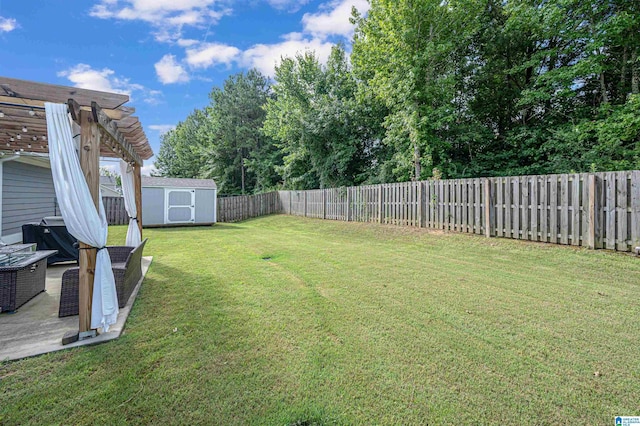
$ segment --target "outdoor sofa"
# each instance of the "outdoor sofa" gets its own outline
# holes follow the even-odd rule
[[[119,308],[124,307],[136,286],[142,277],[141,260],[144,247],[147,240],[145,239],[141,244],[136,247],[126,246],[115,246],[107,247],[112,263],[112,268],[114,275]],[[59,317],[78,315],[79,311],[79,267],[74,267],[65,271],[62,277],[61,293],[59,311]]]

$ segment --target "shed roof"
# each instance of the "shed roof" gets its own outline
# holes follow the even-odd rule
[[[111,187],[104,185],[100,185],[101,196],[104,197],[122,197],[123,195],[119,192]]]
[[[116,178],[113,176],[100,175],[100,185],[116,186],[117,184]]]
[[[185,188],[190,188],[217,189],[217,186],[214,180],[210,179],[201,179],[179,178],[151,177],[142,176],[142,187],[162,187]]]

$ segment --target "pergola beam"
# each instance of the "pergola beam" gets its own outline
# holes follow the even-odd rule
[[[89,113],[96,124],[101,136],[101,147],[106,147],[111,152],[116,154],[125,161],[129,162],[136,161],[135,151],[128,150],[126,145],[127,141],[122,137],[118,139],[119,134],[116,126],[114,134],[113,132],[114,126],[113,122],[106,117],[100,107],[94,103],[89,111],[84,109],[73,99],[69,99],[67,102],[69,112],[72,118],[76,123],[80,123],[80,118],[84,112]]]
[[[139,121],[138,117],[130,115],[131,116],[124,117],[120,119],[117,119],[119,128],[127,128],[137,123],[139,123]]]
[[[27,99],[5,97],[13,102],[6,102],[0,101],[0,151],[27,152],[48,152],[48,134],[45,115],[43,110],[44,101],[33,102]],[[127,116],[119,120],[114,120],[113,117],[123,117],[125,113],[100,109],[106,115],[105,124],[111,121],[114,125],[101,126],[101,131],[105,133],[104,143],[101,150],[101,156],[123,158],[129,162],[139,160],[135,155],[130,155],[131,151],[135,152],[140,159],[149,159],[153,154],[138,118],[133,116]],[[77,123],[80,111],[85,111],[93,113],[91,106],[84,106],[74,101],[67,100],[67,106]],[[114,127],[123,138],[118,138],[114,133]],[[120,146],[121,140],[127,141],[129,145]]]
[[[126,135],[129,141],[133,144],[136,143],[133,141],[138,141],[139,138],[144,136],[146,139],[146,137],[141,127],[140,128],[133,130],[129,132],[120,132]]]
[[[112,147],[112,149],[120,151],[121,148],[125,155],[137,164],[142,164],[143,160],[133,148],[133,147],[120,132],[117,126],[104,112],[97,104],[96,102],[92,102],[91,108],[94,119],[100,128],[101,127],[112,140],[116,142],[118,146],[112,145],[105,141],[107,145]]]
[[[9,108],[32,108],[35,110],[43,110],[45,101],[4,96],[0,96],[0,111],[5,106]],[[115,109],[108,109],[104,108],[103,110],[110,119],[119,121],[127,119],[130,116],[135,113],[135,107],[121,106]],[[78,106],[82,110],[91,111],[91,106]],[[134,122],[138,119],[135,117]]]
[[[42,83],[22,80],[5,77],[0,77],[0,95],[15,98],[29,99],[35,101],[42,101],[58,103],[64,103],[67,99],[72,98],[76,99],[81,105],[89,105],[93,101],[98,102],[103,108],[116,109],[129,101],[129,96],[124,94],[108,92]]]

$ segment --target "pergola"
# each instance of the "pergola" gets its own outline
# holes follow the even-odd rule
[[[78,147],[80,165],[97,209],[99,204],[99,165],[100,157],[120,158],[133,167],[138,226],[142,234],[141,169],[144,160],[149,159],[153,154],[138,117],[133,116],[135,109],[123,105],[130,100],[128,95],[53,85],[0,77],[0,154],[48,153],[48,138],[44,102],[66,103],[81,140]],[[96,334],[90,328],[92,295],[97,249],[80,241],[79,269],[79,330],[81,338]]]

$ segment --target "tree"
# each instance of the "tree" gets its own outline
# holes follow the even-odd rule
[[[207,118],[204,112],[196,109],[186,118],[184,122],[180,122],[175,128],[161,136],[161,147],[154,164],[158,171],[158,176],[190,178],[196,178],[201,177],[201,170],[205,162],[205,159],[202,154],[210,142],[206,135],[203,131]]]
[[[357,23],[352,58],[355,73],[367,90],[371,90],[375,96],[389,111],[383,123],[386,130],[383,143],[392,148],[393,156],[385,160],[386,173],[396,180],[420,179],[423,175],[429,176],[433,168],[446,166],[447,134],[459,114],[457,86],[456,74],[466,58],[457,54],[460,46],[465,46],[473,30],[476,2],[464,1],[464,10],[454,1],[412,0],[372,0],[369,15],[365,18],[355,15],[353,20]]]
[[[383,174],[398,180],[428,176],[435,167],[446,177],[458,177],[599,170],[637,165],[639,136],[632,117],[638,106],[633,97],[639,90],[640,3],[621,0],[601,2],[582,2],[578,0],[372,0],[368,17],[353,17],[357,24],[352,61],[363,92],[368,91],[389,110],[384,120],[385,132],[383,142],[388,148],[380,159]],[[620,120],[628,124],[624,127],[618,124]]]
[[[211,103],[206,110],[207,119],[203,131],[210,142],[202,153],[206,158],[204,166],[200,171],[203,176],[214,178],[223,192],[229,194],[260,192],[277,186],[279,179],[276,169],[281,162],[281,156],[271,139],[262,132],[262,126],[266,115],[263,106],[271,96],[267,80],[258,70],[251,70],[245,74],[241,73],[231,76],[224,82],[223,88],[214,87],[210,95]]]
[[[326,66],[320,64],[314,53],[306,52],[293,58],[284,58],[276,70],[274,89],[275,97],[266,103],[267,115],[264,126],[265,133],[276,140],[284,155],[284,163],[280,170],[286,186],[292,188],[330,187],[359,184],[368,179],[372,164],[372,150],[376,139],[374,130],[378,125],[368,122],[365,109],[360,109],[356,98],[357,84],[351,72],[343,46],[339,45],[333,47]]]
[[[624,118],[637,107],[630,97],[633,93],[634,72],[637,72],[637,47],[640,43],[640,6],[637,2],[615,1],[588,3],[572,0],[560,0],[548,2],[512,1],[498,9],[503,17],[504,25],[494,26],[508,39],[526,41],[520,47],[518,56],[503,68],[505,75],[515,82],[509,123],[503,137],[511,152],[511,166],[504,170],[509,173],[542,173],[618,169],[631,166],[638,155],[638,132],[632,138],[626,130],[616,125],[615,120]],[[494,61],[498,55],[482,54],[489,61]]]

